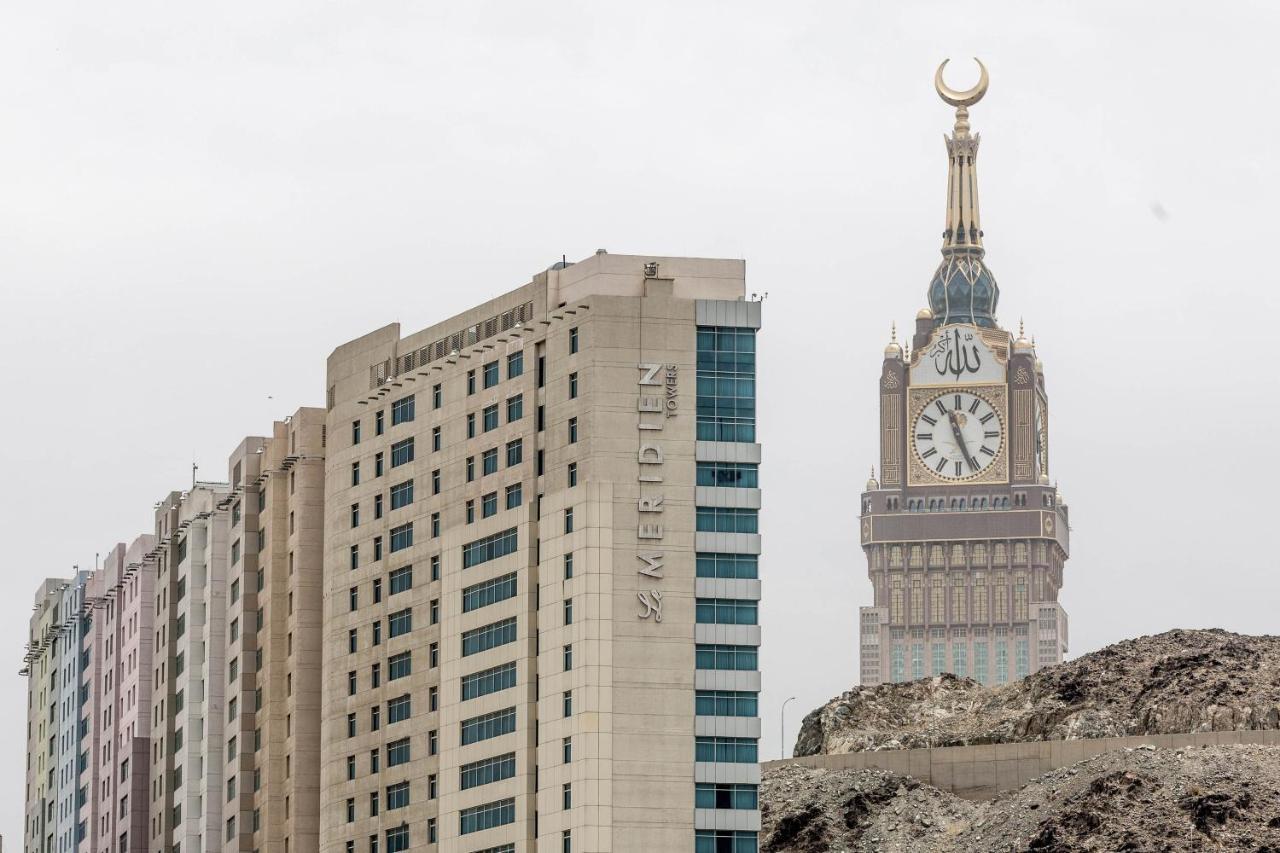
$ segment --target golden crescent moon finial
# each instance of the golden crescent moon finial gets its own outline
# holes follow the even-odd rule
[[[972,106],[981,100],[986,93],[989,85],[989,75],[983,63],[975,57],[974,60],[980,68],[980,78],[977,84],[970,89],[963,91],[952,90],[944,83],[943,72],[950,59],[943,60],[935,75],[935,89],[943,101],[955,107],[967,107]]]

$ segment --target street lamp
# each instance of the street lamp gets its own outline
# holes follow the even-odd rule
[[[782,703],[780,717],[780,758],[785,759],[785,710],[788,703],[796,699],[795,695],[787,699]]]

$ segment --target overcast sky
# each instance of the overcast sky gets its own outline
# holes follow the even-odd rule
[[[779,755],[778,706],[789,695],[788,749],[802,714],[856,682],[856,609],[872,600],[856,531],[857,496],[877,455],[876,381],[891,320],[907,327],[923,302],[943,230],[944,142],[953,115],[932,90],[932,71],[947,56],[952,87],[973,83],[975,54],[990,68],[991,91],[971,116],[983,139],[980,174],[987,258],[1001,285],[1000,321],[1037,337],[1050,391],[1052,471],[1073,511],[1073,551],[1064,576],[1073,656],[1123,638],[1178,627],[1218,626],[1248,633],[1275,632],[1280,598],[1271,476],[1280,462],[1277,391],[1277,88],[1275,3],[909,3],[422,3],[9,3],[0,18],[0,458],[8,481],[0,496],[10,593],[0,602],[8,654],[0,766],[0,827],[13,845],[21,838],[26,684],[18,675],[35,585],[151,528],[153,501],[188,483],[193,457],[206,477],[223,478],[229,451],[300,405],[324,405],[324,359],[335,345],[395,319],[412,331],[521,284],[554,261],[595,251],[746,258],[749,291],[768,292],[761,343],[760,418],[764,446],[764,758]]]

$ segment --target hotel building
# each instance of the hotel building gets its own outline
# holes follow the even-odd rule
[[[325,853],[393,853],[409,849],[475,853],[688,850],[738,853],[756,850],[758,763],[759,446],[756,435],[755,346],[761,303],[746,300],[742,261],[621,256],[601,252],[577,264],[558,264],[509,293],[406,337],[395,323],[343,344],[328,359],[323,718],[319,849]]]
[[[76,849],[79,811],[79,776],[88,756],[82,756],[81,735],[82,614],[89,572],[79,571],[68,579],[47,579],[36,592],[22,674],[28,676],[26,785],[24,835],[25,849],[31,853],[67,853]]]
[[[221,502],[229,511],[225,661],[227,690],[225,734],[220,758],[225,798],[222,851],[276,851],[298,853],[316,850],[319,809],[320,690],[325,416],[324,409],[304,408],[274,425],[271,438],[247,437],[229,458],[230,496]]]
[[[169,493],[156,508],[157,568],[154,597],[156,612],[150,752],[151,799],[148,846],[153,853],[185,853],[222,850],[224,704],[227,679],[225,673],[227,568],[229,514],[216,508],[229,495],[229,484],[197,482],[190,491]]]
[[[84,794],[80,807],[79,853],[142,853],[146,852],[149,791],[153,625],[154,621],[155,537],[144,533],[127,546],[122,543],[113,547],[87,582],[83,652],[83,706],[82,762],[79,785]]]

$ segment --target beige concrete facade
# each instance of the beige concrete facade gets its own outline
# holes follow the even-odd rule
[[[221,756],[226,800],[222,851],[315,851],[319,812],[319,750],[325,411],[304,407],[284,421],[275,422],[270,438],[247,437],[228,459],[231,558],[227,571],[227,724]]]
[[[320,844],[323,853],[417,851],[675,851],[716,848],[714,832],[753,846],[759,818],[754,808],[695,808],[695,784],[754,787],[759,771],[755,759],[759,581],[695,577],[695,554],[705,550],[757,559],[759,488],[701,488],[695,481],[696,460],[740,462],[755,469],[760,447],[752,440],[697,440],[698,327],[759,328],[759,303],[744,302],[744,266],[738,261],[600,255],[544,272],[521,288],[405,338],[391,325],[340,346],[329,359],[325,543],[325,615]],[[697,669],[695,644],[740,648],[751,665],[732,672]],[[695,714],[695,692],[735,690],[751,713],[723,717]],[[699,532],[697,507],[742,511],[753,532]],[[749,760],[695,762],[695,739],[736,738]],[[752,624],[698,624],[695,602],[712,612],[720,600],[736,602]]]
[[[222,849],[223,768],[222,753],[226,680],[225,669],[228,538],[228,514],[218,509],[229,493],[229,484],[200,482],[188,491],[169,493],[156,506],[157,568],[155,586],[156,612],[150,752],[151,805],[148,832],[149,849],[157,853]]]
[[[1233,730],[1176,734],[1169,734],[944,747],[928,749],[894,750],[811,756],[767,762],[765,769],[791,764],[834,770],[874,768],[912,777],[967,799],[988,799],[1002,792],[1017,789],[1041,775],[1103,753],[1146,746],[1168,749],[1181,749],[1230,744],[1280,745],[1280,730]]]

